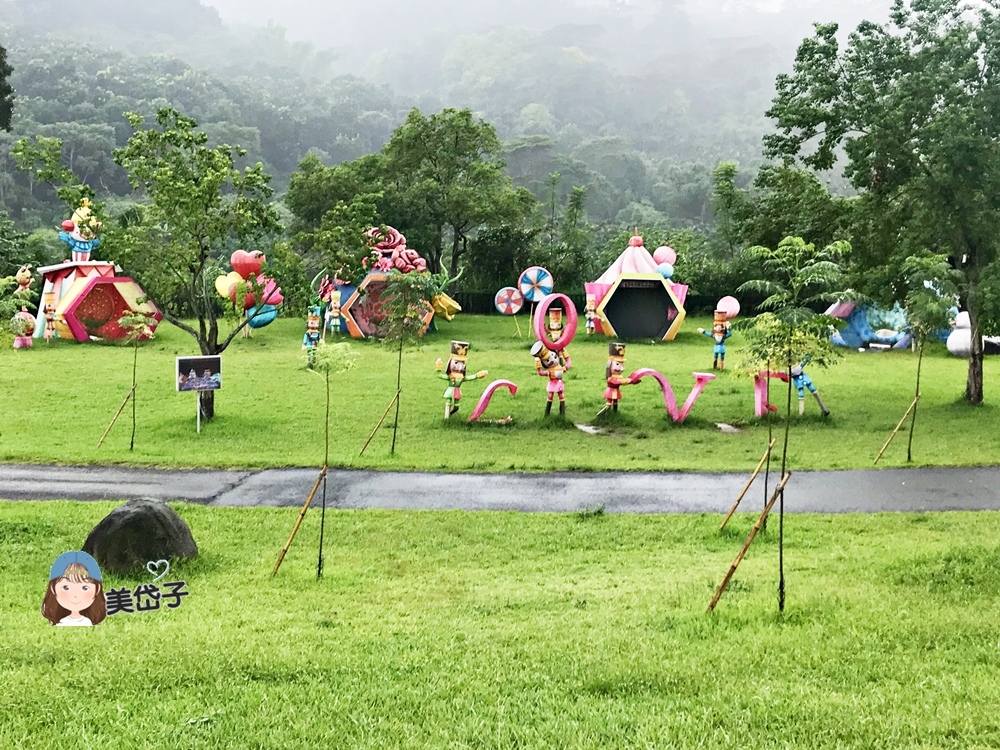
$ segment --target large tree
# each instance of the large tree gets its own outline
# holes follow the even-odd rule
[[[712,173],[712,202],[717,218],[717,229],[732,251],[754,246],[776,247],[787,236],[810,237],[819,247],[850,238],[851,199],[831,195],[826,186],[810,171],[783,165],[766,165],[760,168],[751,189],[737,187],[738,165],[734,162],[721,162]]]
[[[792,74],[778,76],[776,98],[768,114],[777,121],[778,132],[764,139],[768,156],[800,161],[815,170],[832,169],[842,153],[847,159],[845,174],[860,193],[859,206],[867,231],[856,256],[870,268],[902,267],[903,257],[923,248],[947,254],[963,275],[963,297],[972,322],[972,341],[965,398],[974,405],[983,402],[982,334],[1000,328],[1000,319],[982,293],[984,281],[994,276],[1000,243],[1000,3],[994,0],[974,4],[960,0],[895,0],[889,24],[861,23],[841,48],[835,24],[817,24],[815,34],[800,45]],[[905,294],[901,284],[896,296]]]
[[[127,118],[136,130],[125,147],[115,152],[115,161],[125,169],[134,187],[144,192],[147,199],[136,219],[115,249],[116,258],[156,301],[166,319],[191,335],[197,342],[203,355],[220,354],[249,321],[245,317],[224,337],[220,334],[219,321],[222,316],[213,283],[219,268],[219,258],[239,246],[246,247],[278,228],[278,215],[268,202],[271,192],[269,178],[260,164],[240,170],[233,165],[243,150],[227,146],[207,147],[207,134],[196,130],[196,122],[172,109],[161,109],[156,116],[157,127],[144,128],[142,115],[128,113]],[[207,417],[213,416],[212,392],[202,402]],[[184,319],[187,315],[196,319],[193,325]]]
[[[520,224],[535,206],[535,198],[528,190],[514,189],[500,157],[501,144],[492,125],[475,117],[470,110],[446,109],[429,117],[414,108],[383,150],[386,188],[385,197],[403,203],[410,212],[412,221],[429,229],[433,245],[420,249],[427,259],[430,271],[439,272],[443,262],[445,237],[450,241],[450,276],[456,276],[471,233],[482,225]]]

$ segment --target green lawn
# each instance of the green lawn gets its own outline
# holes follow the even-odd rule
[[[788,603],[784,618],[776,615],[776,522],[758,539],[713,616],[705,615],[707,603],[749,529],[750,517],[742,514],[720,535],[717,516],[597,516],[497,513],[342,511],[327,514],[326,576],[314,578],[319,518],[311,513],[276,579],[269,574],[298,510],[174,506],[190,525],[203,554],[173,571],[191,593],[178,610],[116,615],[95,628],[53,628],[38,613],[49,567],[58,553],[77,547],[113,503],[0,503],[0,611],[5,631],[0,643],[0,748],[631,748],[674,747],[789,748],[994,748],[1000,745],[1000,652],[996,624],[1000,615],[1000,513],[798,516],[786,518]],[[106,587],[134,586],[144,579],[107,578]]]
[[[332,462],[338,466],[463,471],[628,470],[749,470],[764,450],[767,429],[753,419],[752,382],[727,371],[708,386],[683,426],[668,420],[656,383],[649,381],[624,389],[620,416],[608,434],[595,436],[574,429],[572,422],[592,422],[601,407],[608,338],[579,335],[571,350],[574,365],[567,379],[568,420],[543,418],[546,379],[537,376],[527,351],[532,339],[516,337],[510,318],[461,315],[428,336],[422,348],[404,353],[402,412],[396,455],[389,455],[390,431],[382,429],[362,458],[357,454],[395,391],[395,353],[373,342],[358,342],[360,369],[337,380],[334,392]],[[217,418],[195,435],[195,395],[174,391],[174,356],[197,353],[191,338],[168,324],[139,353],[139,429],[135,452],[129,452],[129,409],[100,450],[96,443],[130,387],[132,351],[116,346],[37,342],[31,351],[0,350],[0,387],[6,404],[0,434],[0,461],[235,467],[312,466],[322,463],[323,379],[305,369],[300,346],[304,322],[281,319],[247,341],[238,338],[224,355],[224,388],[217,396]],[[912,399],[916,357],[908,351],[868,355],[848,350],[844,362],[829,370],[810,372],[833,416],[823,421],[810,397],[805,418],[796,417],[790,464],[799,469],[866,467]],[[985,370],[987,405],[974,408],[963,403],[966,362],[950,357],[939,344],[925,360],[925,379],[913,452],[919,465],[994,464],[1000,447],[995,390],[1000,378],[1000,359],[987,359]],[[436,377],[434,360],[447,355],[452,337],[472,342],[468,368],[490,370],[489,379],[508,378],[521,386],[516,398],[499,391],[484,419],[514,415],[514,425],[470,425],[465,422],[485,384],[478,380],[464,387],[461,412],[446,423],[442,418],[444,382]],[[694,330],[710,320],[692,318],[674,343],[628,345],[626,371],[648,366],[667,374],[681,403],[692,385],[692,370],[711,370],[711,343]],[[880,465],[905,464],[905,436],[890,448]],[[738,362],[742,336],[730,338],[729,365]],[[714,426],[718,421],[741,426],[742,434],[723,434]],[[771,400],[784,406],[778,381]]]

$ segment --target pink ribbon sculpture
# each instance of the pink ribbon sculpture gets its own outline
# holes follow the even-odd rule
[[[629,380],[636,383],[646,376],[651,377],[658,382],[662,390],[666,411],[674,422],[682,423],[685,419],[707,383],[716,378],[714,374],[695,372],[691,373],[695,379],[695,384],[682,407],[678,409],[675,396],[667,378],[657,371],[647,368],[643,368],[634,372],[629,376]]]
[[[768,398],[768,378],[775,378],[787,383],[789,378],[788,373],[783,371],[773,371],[765,369],[761,369],[754,377],[754,393],[755,415],[757,418],[765,416],[768,411],[775,412],[779,411],[777,407],[769,403]]]
[[[517,394],[517,385],[508,380],[496,380],[489,384],[479,399],[474,410],[467,420],[469,422],[478,421],[488,407],[493,396],[496,391],[501,388],[506,387],[512,396]]]

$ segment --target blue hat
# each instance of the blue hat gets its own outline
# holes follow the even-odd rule
[[[85,567],[90,578],[96,581],[102,581],[102,576],[98,565],[95,559],[87,553],[80,551],[69,551],[64,553],[57,558],[50,571],[50,581],[63,576],[67,568],[72,564],[76,563]]]

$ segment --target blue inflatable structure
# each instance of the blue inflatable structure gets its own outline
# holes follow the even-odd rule
[[[910,344],[910,336],[905,330],[907,325],[904,313],[897,304],[890,312],[866,305],[856,305],[851,302],[834,303],[825,314],[847,321],[842,329],[833,333],[831,339],[833,344],[858,349],[864,349],[874,345],[874,348],[889,348],[906,349]],[[877,326],[879,330],[874,330],[872,326]]]

